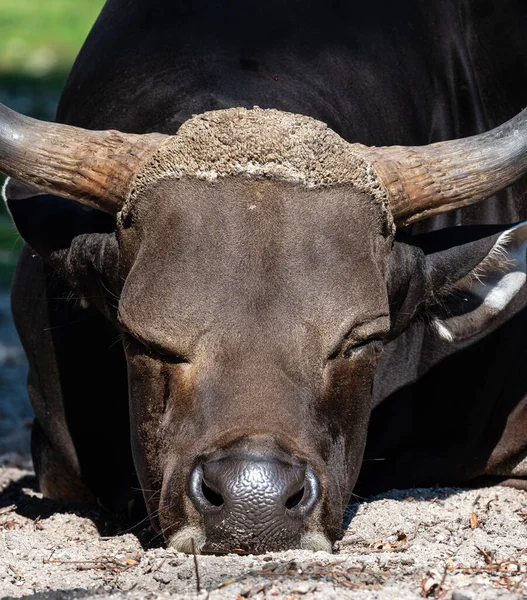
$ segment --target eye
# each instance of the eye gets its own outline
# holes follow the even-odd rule
[[[144,346],[146,349],[146,353],[154,359],[161,361],[166,364],[187,364],[189,361],[182,356],[177,354],[164,352],[165,351],[154,348],[148,346]]]
[[[343,356],[347,358],[352,358],[357,356],[360,354],[366,353],[373,358],[377,357],[382,353],[383,349],[383,344],[382,340],[378,339],[370,339],[350,345],[343,351]]]
[[[131,347],[141,354],[145,354],[155,360],[160,361],[166,364],[185,364],[189,362],[186,358],[178,354],[167,351],[161,348],[156,347],[146,343],[127,333],[124,333],[124,338],[126,346]]]

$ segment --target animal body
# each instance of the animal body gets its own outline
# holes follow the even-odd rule
[[[329,550],[342,531],[342,517],[352,493],[367,494],[396,486],[469,485],[485,480],[525,486],[527,476],[526,329],[526,194],[527,103],[527,7],[519,0],[286,1],[108,0],[73,68],[59,106],[56,125],[34,121],[3,108],[0,113],[0,169],[11,176],[4,192],[15,224],[26,242],[13,286],[13,313],[30,365],[28,389],[35,412],[32,449],[41,489],[49,497],[76,502],[97,502],[114,511],[146,507],[152,523],[174,549],[227,552],[237,547],[252,553],[294,547]]]

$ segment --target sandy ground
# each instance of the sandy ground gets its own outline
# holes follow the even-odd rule
[[[505,488],[489,488],[469,491],[446,489],[394,491],[350,507],[351,523],[335,554],[291,551],[260,556],[198,556],[199,592],[194,557],[167,551],[146,523],[135,526],[96,509],[79,510],[46,500],[39,494],[27,454],[31,411],[25,392],[26,365],[9,314],[8,296],[0,294],[0,598],[32,598],[40,600],[104,599],[125,600],[178,598],[224,599],[257,598],[389,600],[409,600],[426,597],[459,600],[527,599],[527,493]]]
[[[3,466],[0,470],[0,562],[0,596],[7,598],[28,598],[58,600],[102,598],[123,599],[191,598],[234,599],[256,597],[376,600],[408,600],[425,597],[464,600],[518,599],[527,597],[527,492],[495,487],[476,490],[436,489],[396,491],[363,502],[353,507],[355,514],[336,554],[291,551],[260,556],[196,556],[200,589],[198,593],[194,557],[167,550],[145,524],[130,530],[127,524],[97,510],[75,511],[42,498],[36,490],[32,471]]]

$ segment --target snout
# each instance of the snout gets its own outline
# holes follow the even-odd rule
[[[263,552],[301,546],[301,538],[306,529],[306,523],[320,498],[319,483],[314,473],[308,466],[261,455],[239,454],[215,459],[210,459],[195,467],[190,475],[189,494],[204,523],[206,542],[203,552],[228,552],[232,551]]]

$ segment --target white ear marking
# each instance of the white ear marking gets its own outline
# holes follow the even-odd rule
[[[450,330],[446,326],[440,319],[436,318],[432,320],[432,325],[436,331],[439,336],[444,340],[448,342],[454,342],[454,337]]]
[[[490,251],[480,264],[456,283],[449,292],[459,300],[478,299],[478,306],[467,304],[467,310],[457,314],[433,318],[431,324],[437,335],[447,342],[460,341],[471,337],[481,332],[505,309],[527,280],[527,222],[522,222],[501,233]]]
[[[486,258],[476,271],[482,273],[487,265],[494,263],[500,268],[503,274],[494,285],[491,284],[490,290],[481,290],[481,294],[484,298],[483,303],[491,312],[497,313],[504,309],[525,282],[527,269],[526,260],[525,235],[521,235],[527,227],[525,223],[521,223],[502,233]],[[519,235],[523,243],[514,245],[516,235]],[[484,283],[478,278],[482,286],[486,287]]]
[[[3,202],[4,202],[5,207],[11,218],[12,218],[12,214],[9,208],[7,194],[7,187],[10,180],[10,177],[6,177],[6,179],[2,187],[1,193]]]
[[[514,271],[504,275],[485,297],[484,304],[491,310],[497,313],[504,309],[513,297],[519,290],[526,281],[526,275],[525,271]]]

